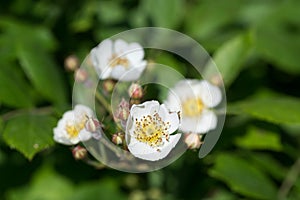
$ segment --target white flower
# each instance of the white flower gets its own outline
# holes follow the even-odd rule
[[[133,105],[130,112],[130,116],[127,122],[126,135],[126,140],[129,150],[134,156],[144,160],[155,161],[166,157],[179,141],[181,134],[170,135],[178,129],[179,125],[179,118],[177,113],[170,113],[163,104],[161,105],[156,101],[148,101],[138,105]]]
[[[136,43],[128,43],[123,40],[119,39],[115,41],[108,39],[103,41],[96,47],[91,50],[91,60],[102,80],[110,78],[123,81],[133,81],[138,79],[144,70],[146,66],[147,62],[143,60],[144,56],[144,51],[140,44]]]
[[[73,145],[79,143],[80,141],[84,141],[88,140],[93,136],[91,132],[87,131],[85,128],[86,122],[87,122],[89,118],[93,116],[93,111],[89,108],[83,105],[76,105],[74,109],[74,110],[69,111],[65,112],[62,118],[58,121],[58,126],[53,129],[54,131],[54,140],[59,143],[67,145]]]
[[[210,109],[216,106],[221,102],[222,98],[221,90],[217,87],[204,80],[182,80],[177,83],[174,88],[169,91],[168,97],[165,103],[170,111],[176,111],[181,113],[181,125],[178,129],[186,133],[205,133],[216,128],[217,124],[217,115]]]

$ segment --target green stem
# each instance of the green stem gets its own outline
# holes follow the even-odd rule
[[[112,114],[112,110],[110,105],[102,95],[98,92],[97,91],[95,95],[96,97],[99,101],[110,114]]]
[[[299,157],[290,169],[285,178],[278,192],[278,199],[283,200],[285,200],[289,193],[289,192],[297,180],[298,177],[300,173],[300,157]]]

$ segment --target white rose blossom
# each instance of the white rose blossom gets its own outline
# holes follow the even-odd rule
[[[82,141],[86,141],[90,139],[92,136],[96,138],[96,133],[92,133],[88,131],[87,131],[85,127],[88,120],[94,115],[92,110],[88,107],[83,105],[76,105],[74,109],[70,111],[65,112],[63,116],[58,122],[57,127],[53,128],[54,134],[54,140],[59,143],[67,145],[74,145]]]
[[[102,80],[111,78],[122,81],[134,81],[138,79],[141,75],[145,68],[148,63],[144,60],[144,51],[140,44],[136,43],[127,43],[126,41],[119,39],[113,41],[109,39],[105,39],[107,40],[102,41],[99,45],[91,50],[91,57],[92,63],[96,69],[96,70],[100,76],[98,77]]]
[[[221,90],[217,87],[204,80],[182,80],[177,83],[173,89],[171,89],[165,102],[170,111],[175,111],[181,113],[181,125],[179,128],[182,132],[187,133],[195,133],[202,134],[207,132],[216,128],[217,124],[217,116],[211,109],[216,106],[220,103],[222,99],[222,95]]]
[[[126,133],[126,140],[128,147],[129,151],[136,157],[145,160],[154,161],[165,158],[175,146],[178,142],[182,134],[178,134],[170,135],[178,129],[179,125],[179,118],[177,113],[170,113],[164,105],[160,105],[158,101],[148,101],[141,104],[132,106],[130,111],[130,115],[127,122]]]

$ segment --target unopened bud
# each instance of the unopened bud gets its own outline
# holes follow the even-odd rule
[[[115,81],[111,79],[108,79],[103,82],[103,87],[104,91],[108,92],[108,93],[112,92],[116,83]]]
[[[73,156],[76,160],[80,160],[84,159],[87,155],[87,150],[79,145],[77,146],[74,148],[73,148],[72,152]]]
[[[117,145],[123,144],[124,139],[125,137],[123,133],[116,133],[118,134],[114,134],[112,137],[112,142]]]
[[[86,130],[90,132],[96,132],[100,127],[101,126],[99,121],[96,119],[89,117],[88,118],[85,125]]]
[[[131,98],[136,99],[140,99],[142,98],[144,94],[143,93],[143,88],[141,87],[142,86],[136,83],[132,83],[128,90],[128,93]]]
[[[141,100],[139,99],[130,99],[130,105],[133,106],[131,105],[136,105],[141,103]]]
[[[189,149],[198,149],[200,147],[202,143],[200,139],[201,135],[194,133],[189,133],[191,134],[187,134],[185,138],[185,142]]]
[[[88,76],[87,72],[83,69],[77,69],[75,72],[75,81],[82,82],[86,81],[86,80]]]
[[[79,60],[75,55],[71,55],[67,57],[64,62],[65,68],[66,70],[71,71],[75,71],[79,66]]]
[[[118,109],[117,109],[115,117],[119,120],[127,120],[129,116],[129,103],[124,99],[123,98],[119,105]]]

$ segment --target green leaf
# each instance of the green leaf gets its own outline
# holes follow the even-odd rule
[[[232,154],[225,153],[217,156],[216,158],[214,167],[209,171],[210,175],[225,182],[232,190],[240,194],[251,198],[262,199],[268,199],[273,200],[276,196],[276,188],[267,176],[263,173],[254,165]]]
[[[208,63],[208,64],[205,68],[204,74],[211,78],[215,75],[214,66],[215,64],[218,68],[223,78],[225,85],[229,86],[236,78],[243,67],[245,62],[248,58],[252,49],[252,35],[249,33],[245,34],[239,35],[223,44],[215,53],[213,56],[213,62]]]
[[[31,94],[32,90],[28,84],[25,80],[18,72],[14,67],[15,66],[10,66],[7,64],[1,63],[0,78],[0,100],[3,104],[17,108],[28,107],[32,107],[34,102],[34,100]]]
[[[300,23],[300,15],[299,9],[300,3],[295,1],[285,2],[271,13],[268,17],[260,21],[261,22],[256,28],[255,35],[257,47],[257,51],[267,60],[273,64],[279,69],[291,74],[300,74],[299,58],[300,46],[300,37],[299,33]]]
[[[10,19],[6,19],[4,20],[0,20],[0,28],[3,28],[3,41],[10,41],[4,46],[0,46],[0,51],[7,46],[12,46],[11,54],[13,61],[18,60],[25,73],[41,95],[53,102],[59,104],[64,104],[67,100],[67,95],[65,82],[63,79],[62,73],[54,61],[49,52],[53,50],[55,46],[55,42],[49,30],[42,27],[25,24],[20,23]]]
[[[219,32],[223,32],[222,28],[237,19],[238,13],[244,2],[239,0],[234,0],[220,1],[217,3],[208,0],[206,1],[202,1],[197,4],[190,4],[188,8],[188,15],[186,15],[185,26],[186,29],[189,34],[199,39],[203,39],[212,36]]]
[[[53,61],[49,55],[44,52],[35,50],[21,45],[20,44],[18,54],[22,67],[27,75],[33,83],[38,91],[45,97],[55,103],[59,104],[63,104],[67,101],[66,93],[67,95],[65,84],[63,80],[62,73],[58,69],[56,65]]]
[[[141,8],[143,11],[143,13],[147,13],[150,18],[155,26],[167,28],[177,28],[180,23],[183,17],[183,15],[184,5],[182,0],[163,0],[165,1],[157,0],[144,0],[146,1],[142,1]]]
[[[247,154],[247,156],[249,159],[249,161],[254,163],[268,174],[272,175],[271,176],[279,181],[282,181],[285,177],[287,173],[288,170],[281,165],[280,161],[275,159],[271,156],[265,153],[256,153],[250,152],[252,153]]]
[[[27,186],[16,189],[9,191],[7,196],[9,200],[15,200],[19,199],[30,200],[41,200],[39,199],[48,200],[64,200],[68,198],[73,192],[74,188],[71,182],[67,179],[58,174],[53,170],[46,166],[36,172],[29,186]]]
[[[49,147],[54,144],[52,137],[52,129],[55,125],[56,121],[54,117],[42,115],[23,114],[9,120],[6,125],[4,130],[3,137],[4,141],[12,148],[14,148],[21,152],[24,156],[31,160],[35,154]]]
[[[279,134],[275,133],[265,130],[254,127],[250,127],[247,131],[246,135],[242,137],[237,138],[235,142],[238,146],[243,148],[257,150],[266,150],[281,151],[282,147]]]
[[[286,97],[282,96],[282,97],[265,98],[257,99],[252,99],[234,103],[228,105],[227,110],[227,114],[244,114],[249,115],[256,118],[270,122],[278,124],[300,124],[300,99],[290,97]]]

